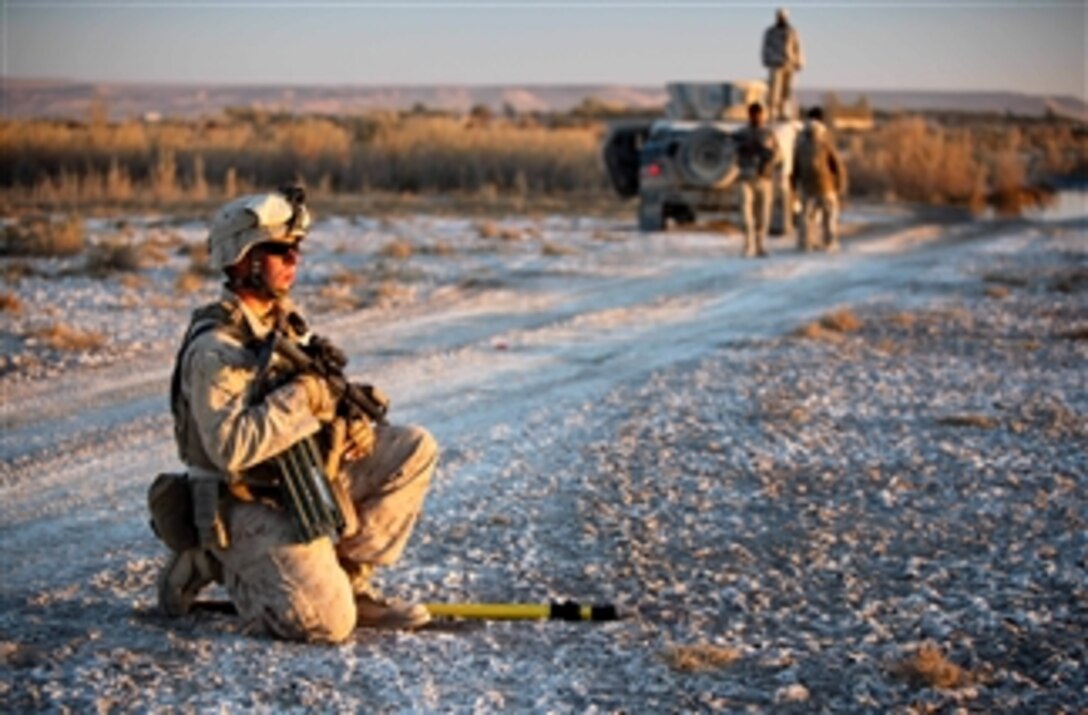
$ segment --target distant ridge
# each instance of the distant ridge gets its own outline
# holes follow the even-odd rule
[[[226,107],[256,107],[300,113],[357,113],[379,109],[407,110],[420,104],[429,108],[467,112],[475,105],[485,105],[497,112],[508,106],[519,112],[571,110],[590,97],[609,105],[651,111],[663,107],[667,97],[663,86],[587,84],[583,85],[389,85],[343,86],[235,85],[84,83],[55,80],[8,79],[0,89],[0,106],[5,117],[87,119],[93,101],[99,98],[112,119],[143,117],[153,113],[165,117],[218,116]],[[873,109],[887,111],[916,111],[925,110],[1011,113],[1024,116],[1041,116],[1049,112],[1088,122],[1088,103],[1076,97],[1035,95],[1012,92],[970,92],[890,90],[837,90],[801,88],[798,96],[802,104],[818,103],[832,90],[842,102],[851,103],[864,93]]]

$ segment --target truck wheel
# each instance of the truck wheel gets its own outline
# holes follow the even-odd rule
[[[644,201],[640,203],[638,218],[639,231],[648,232],[660,231],[664,229],[664,208],[662,204],[658,203],[648,203]]]

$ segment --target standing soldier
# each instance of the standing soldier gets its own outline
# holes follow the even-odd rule
[[[832,253],[839,249],[837,226],[840,201],[846,190],[846,169],[839,156],[823,120],[823,112],[818,106],[809,110],[805,127],[800,134],[795,148],[791,184],[795,191],[800,190],[802,198],[802,213],[798,241],[798,249],[806,252],[814,250],[812,238],[812,222],[818,215],[822,221],[823,239],[822,247]]]
[[[376,424],[361,413],[345,408],[342,370],[347,358],[326,340],[311,335],[288,297],[301,258],[299,248],[310,222],[301,187],[289,187],[280,192],[242,197],[227,204],[215,214],[208,240],[211,267],[224,272],[226,282],[220,301],[196,310],[178,354],[171,389],[171,403],[180,458],[187,466],[187,475],[160,475],[149,494],[153,526],[172,551],[158,582],[159,606],[169,617],[188,614],[199,592],[214,580],[223,584],[242,618],[282,639],[331,643],[346,640],[357,626],[413,628],[430,619],[424,606],[381,598],[369,581],[374,569],[397,561],[416,522],[438,457],[432,435],[420,428]],[[326,472],[339,502],[340,527],[315,535],[300,527],[296,475]],[[337,390],[330,373],[297,372],[287,356],[301,351],[338,368]]]
[[[748,106],[749,124],[734,134],[745,238],[743,256],[748,257],[766,257],[765,243],[770,226],[773,198],[773,174],[781,159],[779,146],[774,134],[764,125],[762,105],[753,103]]]
[[[792,77],[794,72],[799,72],[803,66],[803,58],[798,33],[788,22],[788,11],[784,8],[779,8],[776,13],[776,23],[768,28],[765,32],[762,49],[762,63],[769,71],[768,97],[769,111],[771,120],[787,118],[789,104],[792,100]]]

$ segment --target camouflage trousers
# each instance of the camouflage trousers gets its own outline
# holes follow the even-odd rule
[[[767,102],[768,102],[768,119],[771,120],[788,118],[788,107],[793,98],[792,91],[792,79],[793,71],[787,67],[771,67],[769,71]]]
[[[398,560],[419,516],[437,460],[438,448],[430,434],[421,428],[378,425],[374,452],[367,458],[344,465],[350,477],[352,499],[358,513],[360,529],[356,535],[335,545],[325,536],[308,543],[299,544],[292,519],[286,512],[258,503],[243,503],[233,506],[229,517],[230,548],[214,552],[222,565],[224,585],[243,619],[281,638],[313,642],[338,643],[348,638],[356,626],[356,608],[351,581],[341,564],[385,566]]]
[[[798,236],[798,248],[803,251],[809,251],[818,248],[838,248],[838,223],[839,205],[838,196],[832,192],[824,194],[806,194],[802,200],[802,212]],[[823,243],[819,246],[815,245],[813,239],[813,225],[817,218],[821,221]]]
[[[741,208],[745,238],[744,251],[745,256],[759,255],[765,253],[765,243],[769,232],[772,213],[773,185],[771,178],[753,178],[742,178],[739,182],[741,194]]]

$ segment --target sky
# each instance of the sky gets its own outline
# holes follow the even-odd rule
[[[506,0],[366,1],[214,0],[0,0],[3,77],[66,79],[97,82],[161,82],[213,84],[379,85],[482,84],[608,84],[657,85],[676,80],[704,81],[763,78],[759,52],[762,35],[779,3],[751,1],[667,0]],[[1088,0],[841,0],[786,3],[800,36],[807,63],[796,82],[813,88],[1005,91],[1086,97]]]

